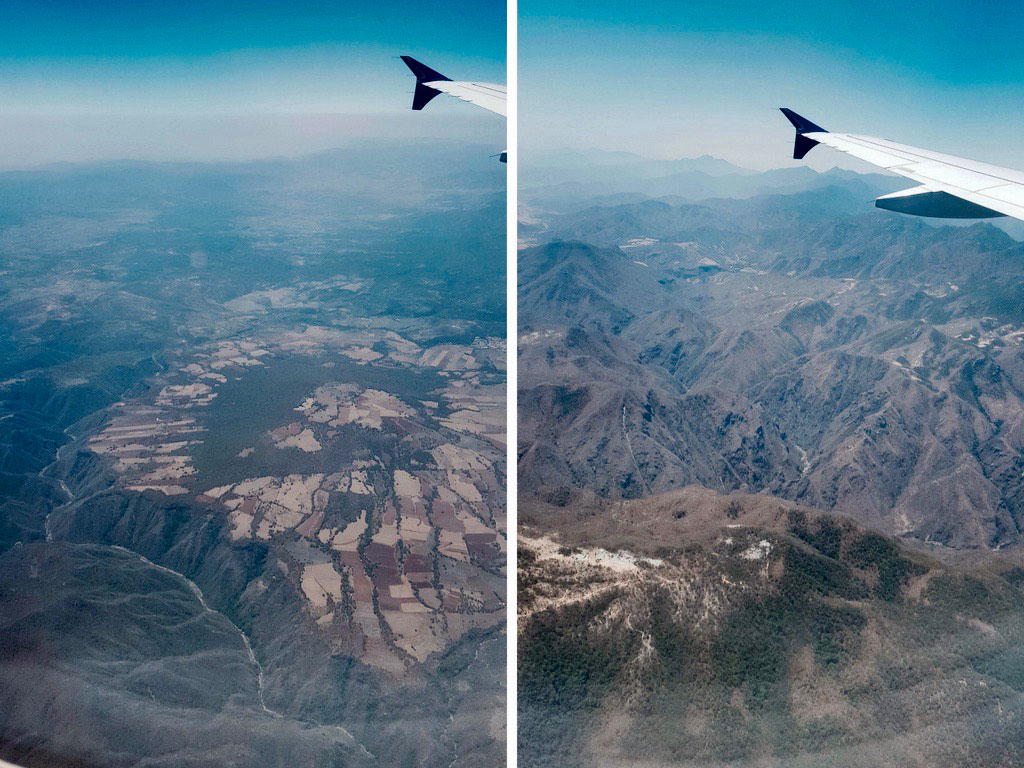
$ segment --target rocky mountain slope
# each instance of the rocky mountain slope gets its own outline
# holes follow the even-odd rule
[[[520,251],[520,489],[555,502],[577,487],[611,497],[635,498],[695,484],[721,491],[764,491],[817,508],[841,512],[879,531],[960,548],[1016,546],[1024,519],[1024,400],[1024,303],[1024,247],[992,226],[938,227],[906,217],[872,212],[849,184],[818,192],[677,204],[651,200],[546,216],[537,226],[550,241]]]
[[[243,633],[202,598],[196,587],[169,570],[159,569],[130,551],[105,547],[29,544],[20,557],[0,560],[0,611],[5,663],[0,668],[4,721],[1,731],[8,756],[20,763],[33,765],[128,766],[144,761],[157,765],[221,765],[227,762],[290,766],[294,760],[312,764],[373,765],[373,760],[343,727],[309,726],[271,710],[263,700],[261,670]],[[59,716],[64,725],[48,732],[39,729]]]

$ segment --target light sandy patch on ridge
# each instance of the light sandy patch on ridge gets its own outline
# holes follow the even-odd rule
[[[763,539],[753,544],[752,544],[743,552],[739,556],[743,559],[753,561],[763,560],[772,550],[772,545],[770,541]]]
[[[653,567],[659,567],[665,564],[662,559],[638,556],[624,551],[611,552],[602,548],[573,549],[569,554],[560,553],[561,545],[546,537],[527,539],[523,537],[525,542],[536,550],[539,559],[553,559],[605,568],[620,573],[638,572],[641,564]]]

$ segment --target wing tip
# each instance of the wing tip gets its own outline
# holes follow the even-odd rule
[[[787,107],[780,107],[779,109],[790,122],[799,134],[815,132],[828,133],[825,129]]]
[[[403,54],[400,58],[420,82],[442,81],[447,81],[451,79],[440,73],[411,56]]]
[[[416,82],[412,110],[420,111],[435,97],[441,92],[428,86],[426,82],[449,81],[449,78],[426,65],[411,56],[403,54],[399,56],[416,78]]]

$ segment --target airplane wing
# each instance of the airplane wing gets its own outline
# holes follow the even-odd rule
[[[427,86],[505,117],[507,117],[507,95],[505,86],[496,84],[477,82],[446,81],[424,83]]]
[[[445,93],[507,118],[507,97],[506,86],[491,83],[464,81],[454,81],[409,56],[403,55],[402,59],[416,77],[416,87],[412,109],[421,111],[438,93]]]
[[[920,216],[948,218],[985,218],[1008,216],[1024,221],[1024,172],[970,160],[868,136],[829,132],[789,109],[780,108],[796,130],[793,159],[801,159],[815,146],[822,144],[917,182],[918,186],[878,198],[875,202],[879,208]]]

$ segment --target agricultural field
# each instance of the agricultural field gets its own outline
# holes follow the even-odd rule
[[[139,397],[113,403],[102,428],[83,440],[87,449],[109,463],[123,491],[186,497],[226,519],[233,542],[266,541],[304,598],[309,619],[331,644],[371,665],[398,674],[446,648],[470,631],[489,628],[503,621],[506,540],[502,476],[504,442],[503,343],[499,339],[424,347],[395,333],[307,328],[301,332],[217,342],[179,362]]]

